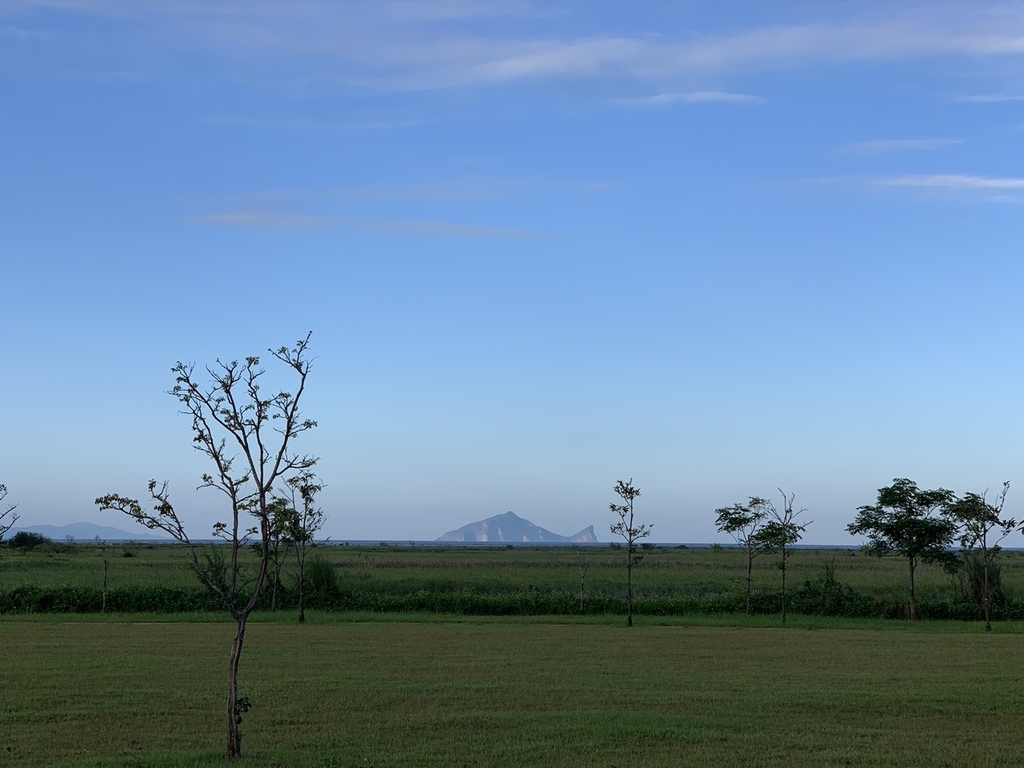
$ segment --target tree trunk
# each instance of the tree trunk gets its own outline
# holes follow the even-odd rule
[[[236,632],[231,651],[228,673],[228,692],[226,705],[227,725],[227,757],[229,761],[241,758],[241,734],[240,730],[242,709],[239,705],[238,688],[238,667],[244,640],[247,619],[247,615],[236,616]]]
[[[305,623],[304,604],[304,568],[305,546],[303,543],[301,554],[299,558],[298,600],[299,604],[299,614],[298,619],[299,623]]]
[[[750,616],[752,609],[751,605],[752,583],[752,569],[753,557],[748,550],[748,564],[746,584],[746,597],[745,604],[746,614]]]
[[[916,620],[915,580],[916,558],[908,557],[909,567],[909,593],[908,597],[909,607],[909,616],[910,620]]]
[[[632,562],[629,562],[627,568],[627,627],[633,627],[633,599],[632,582],[631,578],[632,574]],[[632,557],[631,551],[628,556]]]
[[[581,574],[580,591],[580,604],[579,611],[581,615],[585,613],[585,583],[586,569],[582,567],[580,569]]]
[[[782,559],[781,568],[782,572],[781,605],[781,623],[785,625],[786,619],[786,563],[787,555],[785,545],[782,548]]]
[[[983,551],[983,565],[984,571],[983,594],[983,608],[986,633],[992,631],[990,615],[990,594],[989,571],[989,559],[987,551]]]

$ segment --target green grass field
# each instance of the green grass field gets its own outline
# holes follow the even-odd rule
[[[794,615],[783,629],[773,613],[748,617],[738,612],[673,616],[640,615],[631,631],[615,613],[576,615],[582,556],[588,564],[587,600],[624,592],[624,552],[605,548],[338,547],[319,547],[315,553],[331,562],[346,600],[386,599],[407,594],[493,597],[497,602],[550,593],[568,596],[565,614],[475,618],[453,614],[338,610],[311,613],[308,625],[298,626],[291,610],[259,613],[250,625],[241,671],[241,693],[254,702],[243,726],[243,764],[255,766],[767,766],[1018,766],[1024,746],[1024,682],[1016,664],[1024,623],[1001,621],[988,636],[977,622],[847,619]],[[3,766],[210,766],[224,763],[223,699],[232,624],[221,614],[14,613],[0,618]],[[0,589],[99,588],[106,559],[112,589],[198,588],[180,546],[88,545],[57,553],[0,551]],[[736,550],[656,549],[635,572],[641,600],[711,599],[742,594],[745,560]],[[853,553],[799,550],[790,565],[790,585],[820,579],[827,564],[834,564],[836,579],[885,602],[905,597],[905,562]],[[919,569],[919,600],[953,600],[957,585],[939,568]],[[1011,600],[1024,591],[1024,554],[1004,553],[1003,586]],[[764,556],[755,571],[755,591],[771,595],[778,587],[778,572]]]
[[[569,623],[553,619],[446,619],[417,617],[371,622],[360,616],[315,613],[305,627],[264,615],[251,624],[241,672],[241,690],[255,705],[244,723],[243,764],[257,766],[655,766],[678,765],[775,766],[1019,766],[1024,745],[1024,682],[1017,659],[1022,625],[1001,624],[991,636],[952,622],[893,623],[817,620],[795,622],[786,629],[764,625],[764,620],[730,617],[735,626],[711,626],[691,620],[647,620],[629,631],[610,618]],[[225,621],[134,621],[7,618],[0,621],[6,663],[0,666],[4,766],[203,766],[223,764],[223,687],[232,626]]]

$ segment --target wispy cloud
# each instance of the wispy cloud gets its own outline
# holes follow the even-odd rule
[[[228,201],[204,204],[204,207],[223,207],[231,210],[254,211],[275,211],[285,206],[321,210],[342,207],[355,201],[361,204],[376,203],[411,203],[427,205],[454,203],[475,203],[518,198],[536,200],[543,195],[552,195],[561,198],[568,193],[599,194],[615,189],[615,185],[607,181],[562,179],[492,175],[472,175],[426,181],[386,182],[311,188],[280,188],[252,191]]]
[[[342,223],[341,217],[284,212],[239,210],[207,214],[197,217],[197,221],[208,224],[263,229],[286,230],[309,230],[318,229]]]
[[[419,219],[379,219],[258,210],[238,210],[207,214],[196,217],[196,221],[203,224],[269,230],[311,231],[334,227],[389,233],[424,236],[456,238],[521,239],[540,239],[546,236],[542,233],[531,229],[494,227],[439,220]]]
[[[358,119],[334,120],[317,120],[306,116],[276,119],[261,118],[239,115],[220,114],[206,116],[202,121],[214,125],[220,125],[233,127],[240,126],[273,130],[306,132],[325,131],[384,131],[415,127],[421,125],[424,121],[411,119],[404,120],[368,119],[364,121]]]
[[[903,19],[873,23],[774,25],[717,36],[630,36],[612,35],[567,39],[453,37],[446,40],[433,39],[404,52],[394,49],[370,52],[351,47],[343,53],[359,71],[350,81],[365,86],[406,89],[442,88],[466,85],[492,84],[542,78],[626,78],[649,81],[685,81],[774,68],[800,68],[804,66],[946,57],[978,58],[1024,54],[1024,13],[1013,17],[1003,29],[982,16],[943,24],[925,19]]]
[[[64,68],[56,70],[64,77],[70,80],[76,80],[85,82],[108,83],[116,82],[135,83],[145,82],[148,78],[142,73],[137,71],[117,70],[69,69]]]
[[[360,185],[339,188],[325,195],[329,196],[364,201],[399,201],[433,203],[472,202],[516,198],[535,198],[542,194],[562,194],[575,192],[592,193],[608,192],[615,185],[604,181],[584,181],[549,179],[540,177],[467,176],[426,182],[388,183]]]
[[[543,233],[528,229],[479,226],[453,222],[426,220],[360,220],[352,224],[361,228],[384,232],[396,232],[406,234],[462,238],[512,239],[540,239],[546,237]]]
[[[708,103],[759,104],[765,103],[764,99],[751,94],[720,91],[693,91],[676,93],[672,92],[662,93],[646,97],[623,99],[618,100],[618,103],[644,106],[659,106],[677,103],[691,104]]]
[[[665,101],[749,101],[744,93],[690,90],[694,85],[746,72],[863,62],[888,62],[944,57],[979,59],[1024,55],[1024,7],[1018,5],[931,4],[907,10],[901,6],[880,6],[844,20],[813,18],[804,23],[777,23],[713,33],[688,28],[630,29],[628,20],[582,35],[571,33],[572,26],[551,24],[544,4],[523,1],[443,0],[419,2],[384,0],[367,3],[292,2],[269,0],[256,4],[217,0],[48,0],[47,5],[106,15],[157,19],[144,29],[167,45],[200,44],[221,57],[267,62],[279,74],[374,89],[424,90],[489,85],[543,79],[607,78],[661,84]],[[14,8],[31,6],[37,0],[11,0]],[[516,19],[514,24],[495,24],[502,16]],[[962,97],[979,103],[990,97]]]
[[[913,189],[956,194],[976,201],[980,199],[991,202],[1011,203],[1024,202],[1024,196],[1013,194],[1019,191],[1024,193],[1024,177],[996,177],[962,174],[918,174],[886,177],[856,176],[825,176],[792,180],[789,184],[850,186],[859,187],[879,187]]]
[[[952,99],[953,102],[960,103],[992,104],[996,103],[1013,102],[1019,102],[1024,101],[1024,95],[990,94],[983,94],[979,95],[960,96]]]
[[[14,26],[0,25],[0,39],[4,38],[24,41],[35,40],[48,40],[52,39],[52,35],[23,28]]]
[[[924,175],[909,175],[883,179],[879,183],[885,186],[916,187],[920,188],[962,190],[1024,190],[1024,178],[1004,177],[991,177],[955,174],[926,174]]]
[[[846,146],[845,150],[865,154],[907,151],[936,150],[964,143],[958,139],[952,139],[932,138],[934,139],[888,140],[879,140],[854,143]]]
[[[548,17],[561,14],[553,10],[540,10],[529,3],[512,0],[391,0],[390,7],[390,15],[397,20],[408,22],[460,21],[471,19],[510,17]]]

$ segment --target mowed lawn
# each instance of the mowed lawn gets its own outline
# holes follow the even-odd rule
[[[264,766],[898,766],[1016,766],[1024,762],[1024,635],[998,631],[990,635],[954,624],[879,624],[869,628],[738,626],[640,625],[629,631],[618,622],[558,623],[519,619],[350,621],[314,614],[305,627],[280,620],[251,622],[241,670],[241,691],[254,704],[243,725],[243,765]],[[225,622],[144,622],[5,619],[0,624],[3,651],[0,765],[202,766],[223,764],[223,698],[232,625]]]

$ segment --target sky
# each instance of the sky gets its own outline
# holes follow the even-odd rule
[[[657,542],[729,542],[715,530],[715,509],[784,489],[805,512],[805,543],[856,545],[844,528],[895,477],[909,477],[923,487],[994,493],[1010,480],[1006,512],[1024,518],[1020,236],[1024,219],[1024,2],[640,2],[189,0],[0,0],[0,398],[0,475],[26,526],[87,521],[138,531],[129,520],[92,504],[106,492],[143,497],[150,478],[169,481],[172,500],[196,536],[205,536],[225,510],[216,492],[196,489],[207,466],[191,446],[190,424],[171,395],[172,365],[263,356],[268,386],[291,386],[266,352],[311,334],[313,362],[302,411],[320,425],[294,445],[320,458],[327,536],[343,540],[424,540],[506,510],[563,535],[592,526],[608,542],[615,481],[631,479],[642,490],[635,511]]]

